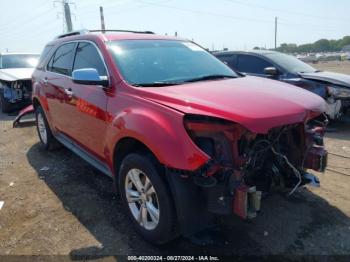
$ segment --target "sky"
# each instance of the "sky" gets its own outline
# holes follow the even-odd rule
[[[274,47],[274,30],[275,17],[278,17],[278,24],[277,43],[293,43],[300,44],[313,42],[321,38],[338,39],[350,34],[350,20],[349,16],[350,0],[319,0],[315,1],[297,0],[164,0],[71,0],[70,5],[72,14],[73,30],[85,29],[100,29],[99,5],[104,7],[106,29],[149,30],[161,34],[173,35],[177,32],[178,36],[193,40],[199,44],[212,50],[226,48],[230,50],[249,50],[256,46],[270,48]],[[62,0],[57,1],[49,0],[0,0],[0,52],[41,52],[46,43],[50,41],[57,35],[63,33]]]

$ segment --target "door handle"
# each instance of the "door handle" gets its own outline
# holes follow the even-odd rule
[[[67,96],[72,97],[73,96],[73,92],[71,88],[68,88],[64,89],[64,92]]]
[[[48,84],[48,79],[46,76],[42,81],[43,84],[46,85]]]

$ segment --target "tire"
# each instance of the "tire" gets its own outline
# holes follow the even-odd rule
[[[3,90],[0,90],[0,98],[1,112],[6,113],[7,113],[11,112],[13,108],[12,109],[12,104],[7,101],[6,100],[4,96],[4,94]]]
[[[125,157],[122,162],[118,178],[120,195],[123,205],[137,232],[145,239],[155,244],[163,244],[177,237],[177,219],[172,197],[167,185],[162,178],[160,173],[157,168],[156,160],[144,154],[132,153]],[[139,189],[135,186],[140,181]],[[139,180],[135,179],[139,176]],[[127,191],[131,192],[128,195]]]
[[[59,145],[58,141],[55,139],[48,124],[44,111],[41,106],[38,106],[35,111],[36,119],[36,123],[38,135],[41,143],[41,147],[46,150],[50,151],[56,149]]]

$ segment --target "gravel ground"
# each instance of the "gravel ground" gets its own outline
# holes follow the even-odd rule
[[[220,239],[225,239],[225,243],[218,245],[197,246],[187,239],[180,238],[164,246],[155,246],[146,242],[135,233],[121,207],[121,203],[114,195],[110,179],[100,173],[65,148],[51,152],[42,151],[39,146],[35,127],[29,124],[19,128],[12,129],[12,116],[0,114],[0,200],[5,202],[0,211],[0,255],[65,255],[71,259],[79,258],[79,255],[93,255],[97,260],[100,256],[129,255],[248,255],[350,255],[350,121],[337,122],[333,124],[335,131],[327,134],[326,143],[329,152],[329,169],[323,174],[317,174],[321,182],[321,188],[302,188],[292,197],[288,199],[280,195],[269,196],[262,204],[262,210],[257,218],[249,222],[230,217],[223,218],[221,225]]]

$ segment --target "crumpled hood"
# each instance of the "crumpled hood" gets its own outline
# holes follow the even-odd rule
[[[145,88],[139,89],[139,95],[145,98],[170,107],[187,114],[194,114],[203,115],[221,118],[236,122],[242,125],[253,132],[258,133],[267,133],[269,129],[284,125],[302,122],[325,111],[325,103],[323,99],[313,93],[297,87],[277,81],[255,77],[242,77],[234,79],[211,81],[205,81],[174,86]]]
[[[0,79],[2,80],[9,81],[13,81],[22,80],[31,79],[32,74],[34,70],[34,68],[11,68],[9,69],[0,69]]]
[[[344,86],[350,88],[350,75],[343,74],[331,72],[323,71],[322,72],[308,73],[299,73],[299,75],[303,78],[307,79],[318,80],[328,82],[332,84]]]

